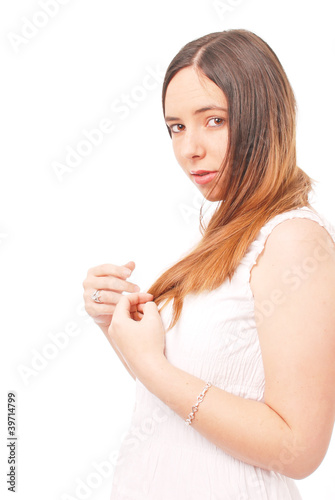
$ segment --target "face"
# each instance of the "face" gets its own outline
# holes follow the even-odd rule
[[[165,100],[165,120],[171,132],[173,149],[178,162],[186,174],[199,189],[205,198],[211,201],[220,201],[219,188],[215,187],[210,195],[209,192],[214,186],[228,146],[228,105],[226,97],[220,88],[204,75],[200,76],[193,67],[188,67],[179,71],[172,79],[168,85]]]

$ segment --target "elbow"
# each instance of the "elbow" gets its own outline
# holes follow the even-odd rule
[[[311,475],[321,464],[326,454],[327,448],[318,446],[313,446],[305,441],[298,442],[295,438],[292,442],[285,441],[280,448],[277,458],[271,461],[270,469],[281,474],[296,480],[304,479]]]
[[[269,469],[295,480],[299,480],[304,479],[311,475],[318,468],[322,461],[317,461],[317,462],[300,459],[299,460],[295,460],[289,463],[285,463],[277,461],[274,464],[273,461]]]
[[[306,466],[303,464],[299,464],[295,467],[288,468],[288,470],[286,474],[285,475],[295,480],[301,480],[306,478],[312,474],[319,466],[321,462],[316,465],[311,467],[312,466]]]
[[[321,462],[314,466],[308,466],[300,465],[296,467],[289,469],[287,474],[285,474],[286,476],[295,480],[301,480],[306,478],[316,471],[321,463]]]

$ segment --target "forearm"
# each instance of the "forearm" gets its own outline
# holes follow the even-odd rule
[[[124,366],[133,379],[136,380],[136,378],[134,374],[126,363],[124,359],[118,350],[113,344],[108,334],[108,328],[107,326],[99,325],[98,323],[98,325],[101,329],[109,342],[112,346],[117,355]]]
[[[296,437],[287,424],[277,413],[264,403],[239,397],[216,387],[212,386],[207,392],[192,423],[192,427],[220,448],[237,459],[258,467],[278,472],[291,477],[295,477],[295,461],[301,459],[301,450],[298,446]],[[185,420],[206,384],[207,380],[202,380],[173,366],[165,359],[155,366],[154,372],[149,369],[145,375],[139,377],[142,383],[154,394]]]

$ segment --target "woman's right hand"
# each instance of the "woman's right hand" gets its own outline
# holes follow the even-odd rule
[[[88,270],[87,276],[83,282],[85,307],[86,311],[100,327],[109,327],[111,322],[116,305],[120,299],[123,291],[132,293],[141,291],[137,285],[127,281],[126,280],[131,274],[135,267],[135,263],[131,261],[123,266],[119,266],[111,264],[105,264],[94,267]],[[132,318],[139,321],[143,315],[135,308],[132,312]],[[97,303],[92,298],[92,294],[98,289],[101,303]]]

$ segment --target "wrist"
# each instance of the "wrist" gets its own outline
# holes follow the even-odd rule
[[[170,364],[164,354],[158,354],[149,358],[145,359],[142,358],[137,366],[130,366],[135,374],[136,378],[140,380],[142,384],[146,386],[148,390],[154,386],[155,382],[157,382],[166,371]]]

